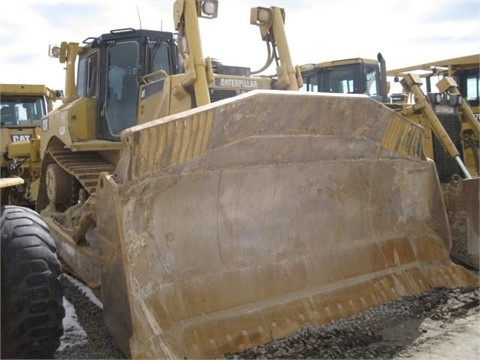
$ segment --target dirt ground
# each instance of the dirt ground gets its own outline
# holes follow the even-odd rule
[[[436,321],[428,319],[424,321],[421,327],[423,332],[420,337],[416,339],[413,346],[400,353],[396,358],[407,358],[415,360],[425,359],[426,355],[431,359],[460,359],[471,360],[480,358],[480,313],[478,310],[463,318],[455,319],[446,324]]]

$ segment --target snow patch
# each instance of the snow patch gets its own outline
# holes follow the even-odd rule
[[[74,306],[64,297],[63,304],[65,311],[65,316],[63,320],[64,333],[61,338],[61,342],[60,346],[56,351],[62,351],[69,347],[77,346],[78,345],[82,345],[88,342],[87,334],[86,333],[78,321]]]

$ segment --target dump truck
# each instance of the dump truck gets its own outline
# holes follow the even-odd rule
[[[63,333],[63,320],[65,313],[63,302],[64,292],[61,282],[62,268],[56,252],[56,245],[47,226],[38,213],[29,208],[13,205],[2,205],[0,214],[1,248],[1,358],[6,359],[45,359],[53,358],[54,353],[60,345],[60,340]],[[0,180],[0,188],[23,185],[25,180],[19,177],[2,178]]]
[[[40,160],[40,147],[39,143],[41,118],[53,109],[54,103],[62,97],[62,91],[50,89],[44,85],[26,84],[0,84],[0,134],[1,144],[0,153],[1,177],[5,178],[17,176],[24,179],[23,183],[13,186],[8,186],[2,189],[1,196],[1,203],[34,208],[37,196],[41,165]]]
[[[383,56],[379,53],[376,60],[359,58],[346,59],[303,65],[301,69],[304,85],[303,90],[311,92],[356,93],[368,95],[382,102],[387,106],[398,111],[425,129],[424,151],[427,156],[435,161],[438,174],[441,181],[454,240],[451,255],[455,260],[479,270],[479,258],[480,229],[479,220],[479,181],[480,161],[479,138],[480,126],[478,120],[478,95],[480,55],[474,55],[450,59],[393,70],[387,70]],[[394,77],[394,80],[401,83],[403,92],[388,95],[390,87],[386,76]],[[432,92],[432,79],[438,79],[437,92]],[[422,91],[423,85],[427,86],[427,95]]]
[[[266,63],[276,60],[276,74],[266,77],[237,67],[224,66],[203,55],[198,18],[214,19],[218,12],[218,0],[177,0],[172,5],[177,34],[162,31],[123,29],[89,38],[81,44],[66,42],[50,50],[66,68],[65,103],[43,119],[41,141],[42,167],[37,208],[53,233],[64,267],[99,294],[107,327],[121,350],[130,358],[211,358],[242,350],[280,338],[304,326],[322,324],[359,313],[402,296],[418,293],[434,287],[467,287],[476,285],[476,277],[449,259],[451,240],[445,206],[434,162],[426,158],[423,149],[423,128],[366,95],[302,94],[300,69],[292,63],[285,32],[285,9],[252,7],[249,23],[258,26],[271,51]]]

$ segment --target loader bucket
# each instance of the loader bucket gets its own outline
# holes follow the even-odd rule
[[[280,338],[305,326],[317,325],[353,315],[405,295],[420,293],[434,287],[473,287],[477,281],[471,273],[449,261],[450,231],[434,163],[423,158],[422,128],[381,104],[365,96],[314,94],[266,90],[252,92],[132,128],[122,134],[123,148],[115,175],[102,174],[97,189],[97,237],[103,265],[101,288],[107,326],[126,355],[135,358],[212,358],[239,351]]]
[[[466,179],[462,179],[455,175],[451,182],[443,185],[443,189],[452,236],[452,249],[451,254],[452,258],[461,263],[477,270],[479,269],[479,261],[480,249],[479,251],[480,237],[479,210],[480,204],[480,192],[479,190],[480,178]]]

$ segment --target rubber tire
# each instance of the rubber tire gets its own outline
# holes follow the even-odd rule
[[[54,352],[58,349],[63,333],[63,319],[65,315],[65,310],[63,305],[64,291],[61,281],[62,269],[56,254],[56,247],[47,226],[36,212],[27,208],[7,205],[1,207],[0,225],[1,235],[1,326],[1,358],[53,358]]]

